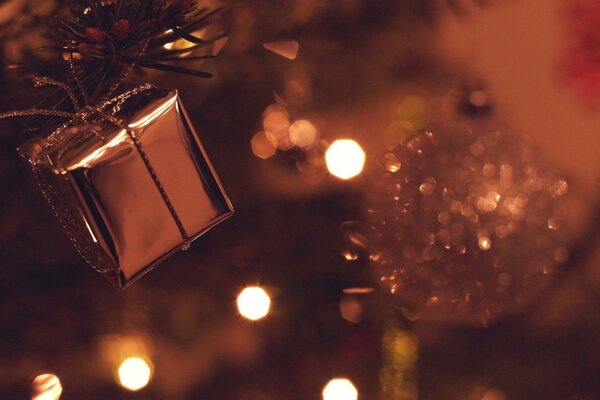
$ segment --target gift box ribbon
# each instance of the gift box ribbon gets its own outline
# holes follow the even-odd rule
[[[39,115],[62,117],[69,119],[44,138],[43,143],[37,150],[31,162],[33,166],[34,177],[46,199],[50,204],[53,212],[59,220],[82,257],[94,268],[99,270],[80,247],[75,235],[69,227],[63,216],[71,218],[69,212],[66,208],[58,209],[56,204],[52,202],[49,192],[51,186],[46,183],[40,170],[38,164],[42,156],[47,149],[59,146],[64,142],[64,135],[60,134],[66,129],[85,124],[108,122],[125,131],[134,145],[173,219],[183,240],[181,250],[189,249],[191,240],[181,220],[159,178],[136,133],[123,119],[116,116],[124,101],[155,87],[149,84],[144,84],[117,95],[113,94],[122,82],[128,70],[118,82],[111,87],[108,92],[96,105],[90,106],[89,102],[82,84],[76,73],[72,55],[69,60],[69,64],[79,90],[82,93],[85,105],[81,105],[72,89],[67,84],[48,77],[35,77],[33,80],[36,87],[52,85],[64,89],[73,104],[75,112],[73,113],[57,110],[33,108],[22,110],[0,113],[0,119],[24,116]],[[106,110],[112,105],[111,111]]]

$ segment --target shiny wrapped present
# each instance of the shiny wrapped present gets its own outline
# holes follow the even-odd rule
[[[176,251],[189,247],[189,243],[220,222],[232,215],[233,208],[192,126],[176,91],[152,88],[112,103],[112,112],[98,113],[95,118],[87,118],[83,112],[45,138],[29,142],[18,150],[31,164],[37,181],[52,209],[61,222],[78,251],[86,261],[120,289],[130,284]]]

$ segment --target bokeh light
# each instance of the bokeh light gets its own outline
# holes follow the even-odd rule
[[[241,291],[237,298],[237,305],[239,313],[245,318],[254,321],[264,318],[269,312],[271,304],[271,299],[264,289],[257,287],[247,287]]]
[[[400,398],[408,400],[415,400],[419,398],[416,384],[418,349],[418,341],[415,335],[408,331],[398,328],[391,328],[386,331],[382,337],[383,365],[380,371],[379,378],[380,384],[383,392],[396,398]]]
[[[354,400],[358,399],[358,392],[356,388],[353,383],[349,380],[345,378],[335,378],[328,382],[328,383],[324,388],[322,394],[323,396],[323,400]]]
[[[302,148],[307,147],[313,144],[316,138],[317,134],[316,128],[314,126],[310,121],[304,120],[298,120],[291,125],[289,129],[289,134],[291,142],[295,145]]]
[[[341,314],[344,319],[352,323],[358,323],[362,320],[363,314],[363,308],[359,301],[353,296],[346,295],[342,299],[339,305]]]
[[[254,155],[262,159],[266,159],[272,156],[276,153],[278,143],[277,138],[270,133],[261,131],[255,134],[251,140],[251,148]]]
[[[409,123],[417,130],[423,129],[428,125],[431,111],[427,100],[421,96],[407,96],[400,102],[395,111],[395,119],[399,121],[405,121]]]
[[[325,155],[327,167],[330,173],[338,178],[346,180],[354,177],[360,174],[364,167],[366,156],[364,151],[360,145],[355,141],[350,139],[340,139],[332,143]]]
[[[59,379],[56,375],[49,373],[44,373],[36,376],[31,385],[32,387],[32,393],[31,400],[58,400],[62,393],[63,388],[61,383]]]
[[[147,386],[152,376],[153,368],[149,360],[139,357],[131,357],[124,360],[120,365],[118,369],[118,376],[120,385],[126,389],[133,391],[137,391]]]
[[[274,103],[267,107],[263,113],[263,127],[265,132],[270,134],[277,139],[277,145],[280,150],[288,150],[294,147],[294,146],[289,137],[289,131],[290,123],[288,110],[284,106]]]

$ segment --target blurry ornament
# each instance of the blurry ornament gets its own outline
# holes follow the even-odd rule
[[[492,131],[476,134],[470,130],[459,128],[449,131],[420,133],[406,140],[393,152],[385,156],[383,170],[371,187],[367,218],[370,258],[382,286],[412,317],[473,325],[484,325],[501,316],[525,310],[548,283],[559,264],[566,261],[568,254],[563,245],[564,206],[561,198],[568,190],[567,182],[558,178],[540,163],[534,149],[526,139],[501,131]]]

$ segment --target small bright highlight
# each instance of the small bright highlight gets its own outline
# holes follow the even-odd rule
[[[358,400],[358,392],[354,385],[350,380],[343,378],[337,378],[331,380],[324,388],[322,393],[323,397],[323,400]]]
[[[239,313],[245,318],[254,321],[264,318],[269,312],[271,303],[271,299],[264,289],[257,287],[247,287],[241,291],[237,298],[237,305]]]
[[[366,156],[364,151],[362,148],[356,141],[348,139],[340,139],[332,143],[326,152],[325,157],[328,170],[332,175],[345,180],[350,179],[358,175],[362,172],[365,162]]]
[[[153,370],[152,365],[146,359],[139,357],[131,357],[124,360],[119,367],[118,372],[119,384],[126,389],[133,391],[137,391],[147,386],[152,376]]]
[[[37,375],[32,382],[32,393],[31,400],[59,400],[63,390],[62,385],[59,379],[56,375],[49,373]]]

